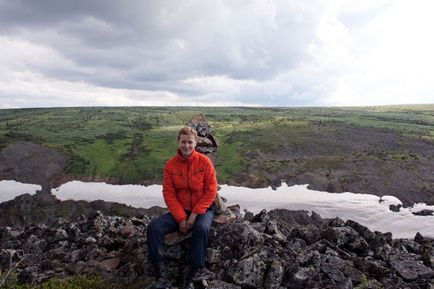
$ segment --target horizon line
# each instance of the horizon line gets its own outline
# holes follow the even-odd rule
[[[394,104],[360,105],[334,105],[312,106],[307,105],[291,106],[271,105],[267,106],[251,105],[235,105],[227,106],[185,105],[171,105],[167,106],[157,105],[138,105],[136,106],[126,105],[108,106],[110,105],[90,106],[46,106],[24,107],[20,107],[0,108],[0,110],[14,110],[37,109],[52,109],[75,108],[253,108],[251,109],[260,108],[275,108],[279,109],[304,108],[360,108],[383,107],[398,107],[421,106],[433,106],[434,102],[432,103],[423,103],[401,104]]]

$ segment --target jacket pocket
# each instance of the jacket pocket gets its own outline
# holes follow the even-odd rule
[[[175,189],[179,189],[183,187],[184,177],[184,176],[181,172],[179,173],[170,173],[170,176],[175,187]]]
[[[193,172],[193,175],[200,174],[200,173],[204,173],[205,170],[202,168],[198,169]]]

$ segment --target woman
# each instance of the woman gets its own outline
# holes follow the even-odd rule
[[[163,196],[169,212],[154,220],[150,224],[147,231],[149,256],[159,283],[168,285],[164,260],[161,254],[165,235],[178,230],[183,234],[192,231],[191,243],[187,258],[188,266],[184,277],[183,288],[193,289],[193,278],[197,270],[204,265],[208,234],[214,215],[213,204],[217,191],[217,184],[215,171],[211,160],[205,156],[195,151],[198,139],[197,132],[187,126],[179,131],[177,139],[178,147],[177,154],[165,164],[163,178]]]

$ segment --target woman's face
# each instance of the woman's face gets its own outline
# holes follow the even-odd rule
[[[178,142],[179,148],[183,156],[183,157],[187,157],[192,153],[195,148],[197,143],[194,136],[193,135],[189,135],[181,134],[179,139]]]

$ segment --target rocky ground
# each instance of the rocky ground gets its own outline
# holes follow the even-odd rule
[[[27,194],[21,195],[12,200],[6,202],[0,203],[0,227],[8,226],[13,228],[25,226],[31,224],[43,223],[49,226],[57,221],[57,218],[61,218],[73,220],[83,215],[87,216],[92,214],[96,211],[100,211],[105,214],[110,215],[115,215],[123,217],[130,217],[138,215],[146,215],[150,217],[158,216],[167,210],[159,207],[152,207],[147,209],[141,208],[135,208],[124,204],[113,202],[107,202],[100,200],[90,202],[84,201],[78,201],[68,200],[62,201],[58,199],[54,195],[43,192],[39,192],[34,195]]]
[[[237,218],[234,223],[214,225],[211,231],[206,266],[196,278],[197,288],[355,288],[432,288],[434,284],[434,240],[417,234],[413,240],[403,239],[393,239],[390,233],[372,232],[367,228],[353,221],[344,222],[340,219],[324,219],[314,213],[310,215],[304,211],[273,210],[255,215],[248,213]],[[0,228],[0,265],[3,271],[11,270],[17,273],[20,281],[35,284],[53,277],[65,277],[77,274],[100,274],[118,288],[145,288],[153,283],[151,267],[147,260],[146,229],[151,219],[147,214],[128,218],[105,215],[99,211],[88,216],[84,215],[72,221],[59,218],[47,225],[43,224]],[[165,252],[171,281],[176,288],[181,285],[182,261],[188,242],[167,248]]]

